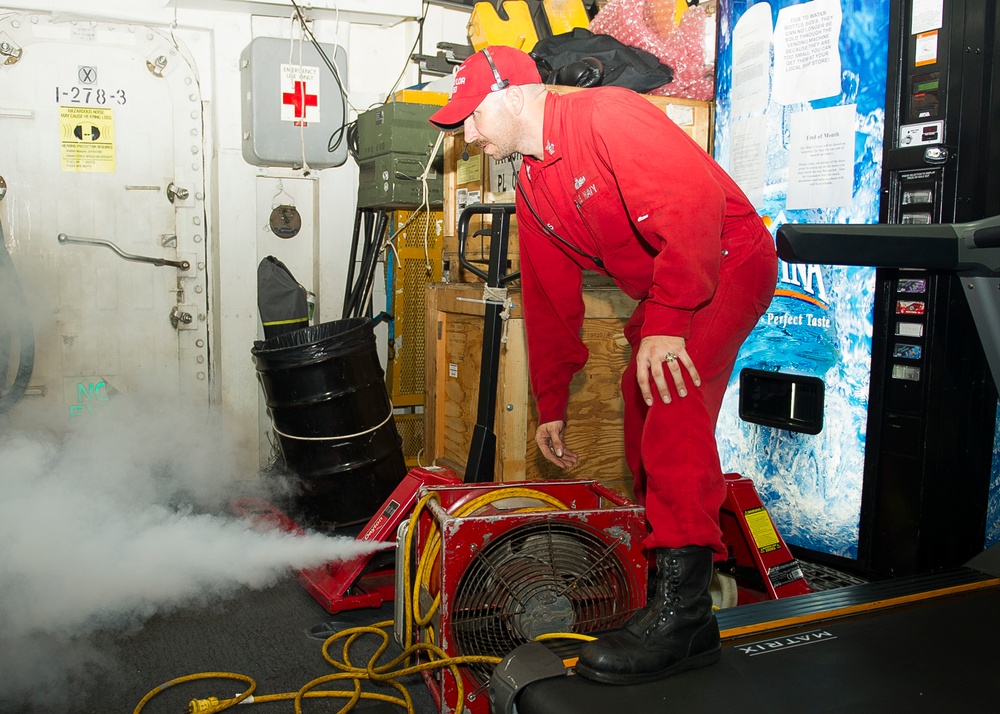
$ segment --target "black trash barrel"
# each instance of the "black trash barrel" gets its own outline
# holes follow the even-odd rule
[[[358,317],[319,324],[255,342],[252,353],[277,441],[287,469],[300,481],[299,511],[316,526],[347,524],[370,519],[406,474],[402,445],[392,414],[392,408],[378,356],[371,319]]]

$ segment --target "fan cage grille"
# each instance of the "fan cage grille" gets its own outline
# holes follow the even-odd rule
[[[521,525],[496,538],[474,557],[459,580],[449,608],[452,642],[459,655],[487,655],[501,657],[539,635],[559,632],[588,633],[620,627],[643,604],[628,565],[629,560],[623,544],[614,538],[580,524],[547,520]],[[487,665],[469,665],[469,674],[480,684],[487,684],[493,668]]]

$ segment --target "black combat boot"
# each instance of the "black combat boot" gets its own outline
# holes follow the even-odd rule
[[[656,553],[657,568],[653,593],[646,607],[635,614],[621,630],[587,643],[582,649],[576,669],[577,673],[596,681],[613,684],[635,684],[661,679],[686,670],[713,664],[720,658],[721,648],[718,624],[712,609],[710,586],[713,574],[713,554],[710,548],[688,547],[677,549],[658,549]]]

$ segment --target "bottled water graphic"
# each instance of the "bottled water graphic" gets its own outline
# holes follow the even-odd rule
[[[775,299],[742,348],[725,398],[717,435],[724,469],[751,477],[774,520],[790,544],[845,557],[856,558],[871,364],[871,317],[874,298],[874,269],[853,267],[794,265],[781,263]],[[825,384],[822,430],[814,436],[745,422],[738,415],[740,371],[745,368],[818,378]]]
[[[839,347],[836,337],[836,315],[830,310],[830,294],[826,287],[831,272],[828,266],[791,264],[779,261],[779,280],[770,309],[761,319],[745,350],[758,360],[758,369],[769,371],[787,371],[798,374],[821,377],[839,360]]]

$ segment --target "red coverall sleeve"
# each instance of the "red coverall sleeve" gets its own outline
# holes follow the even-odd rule
[[[717,287],[721,256],[721,238],[726,212],[726,195],[711,172],[711,158],[658,108],[641,96],[621,94],[606,102],[599,102],[594,112],[594,133],[597,150],[613,174],[634,227],[654,253],[651,287],[644,300],[644,319],[640,336],[670,335],[688,338],[693,312],[712,298]],[[627,116],[631,130],[622,132],[622,116]]]
[[[582,270],[548,238],[520,195],[517,199],[517,208],[523,309],[526,331],[529,374],[539,414],[539,423],[566,419],[569,385],[573,375],[586,364],[589,354],[580,337],[584,314],[582,295]]]

